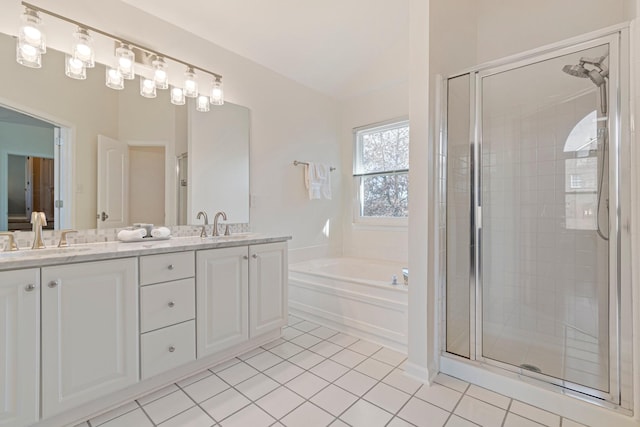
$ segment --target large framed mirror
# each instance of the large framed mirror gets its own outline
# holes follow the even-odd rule
[[[230,223],[249,223],[249,159],[250,113],[247,108],[227,102],[222,106],[213,106],[209,112],[197,112],[194,105],[176,106],[170,103],[168,92],[159,90],[156,99],[140,97],[138,80],[127,81],[124,90],[116,91],[105,86],[105,67],[99,64],[87,71],[87,79],[80,81],[67,78],[64,73],[64,54],[49,48],[41,69],[29,69],[15,62],[15,38],[0,33],[0,55],[4,77],[0,89],[0,230],[26,229],[31,210],[47,211],[50,228],[87,229],[124,226],[138,222],[168,225],[195,224],[197,211],[204,210],[211,215],[217,211],[226,211]],[[119,162],[120,170],[111,168]]]

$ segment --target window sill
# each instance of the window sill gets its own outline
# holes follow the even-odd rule
[[[396,220],[398,221],[383,219],[378,220],[368,220],[356,221],[352,222],[352,228],[355,230],[366,230],[379,231],[383,230],[385,231],[406,232],[408,229],[408,219]]]

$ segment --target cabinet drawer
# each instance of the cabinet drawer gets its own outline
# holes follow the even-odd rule
[[[193,278],[181,280],[142,287],[140,291],[141,327],[142,333],[190,320],[195,318],[195,282]]]
[[[142,286],[154,283],[170,281],[194,276],[195,270],[194,252],[190,251],[186,252],[181,252],[162,254],[144,256],[140,257],[140,283]]]
[[[195,360],[195,322],[193,320],[141,335],[141,353],[142,379],[145,379],[191,361]]]

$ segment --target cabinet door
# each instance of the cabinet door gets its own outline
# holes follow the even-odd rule
[[[197,321],[197,357],[199,358],[225,349],[248,340],[248,250],[247,246],[198,251],[196,267]]]
[[[250,270],[249,274],[250,280],[250,338],[254,337],[274,330],[286,324],[288,309],[287,292],[288,282],[287,247],[286,243],[274,243],[270,244],[250,246]]]
[[[0,426],[15,427],[30,425],[38,420],[39,410],[39,352],[40,330],[39,326],[40,294],[39,269],[0,272],[0,344],[0,404]]]
[[[137,263],[135,258],[123,259],[56,266],[42,268],[42,404],[43,417],[47,417],[136,383],[138,379],[138,333],[137,310],[138,304]]]

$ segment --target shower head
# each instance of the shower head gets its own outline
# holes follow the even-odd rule
[[[583,65],[579,64],[581,65],[565,65],[562,70],[564,72],[572,76],[581,78],[585,78],[589,77],[588,73],[589,73],[587,69],[585,69]]]

